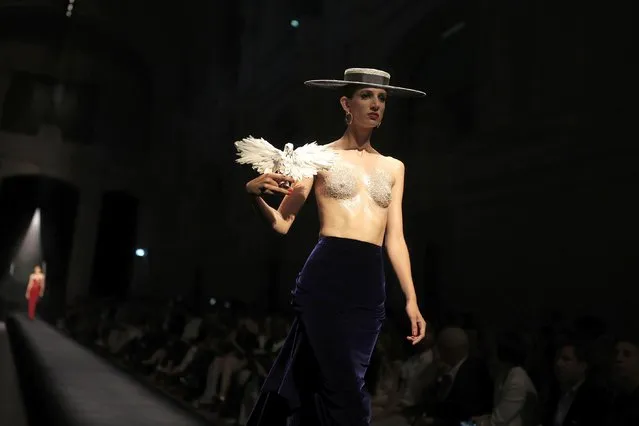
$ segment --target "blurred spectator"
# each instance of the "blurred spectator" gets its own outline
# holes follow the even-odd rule
[[[479,426],[537,426],[539,422],[539,412],[537,392],[532,381],[523,367],[525,363],[528,351],[523,337],[518,332],[505,332],[498,336],[496,344],[497,367],[495,381],[495,390],[493,410],[491,415],[474,419]]]
[[[470,344],[467,334],[463,329],[456,327],[449,327],[442,330],[437,339],[436,349],[438,354],[439,377],[430,395],[425,402],[425,410],[426,416],[418,420],[417,425],[430,425],[457,426],[464,421],[468,421],[472,418],[486,415],[492,411],[492,401],[493,385],[485,362],[481,359],[469,356]]]
[[[194,406],[209,405],[214,406],[223,404],[226,400],[226,397],[231,385],[231,379],[233,375],[241,370],[248,365],[249,359],[253,357],[253,353],[258,347],[258,325],[250,313],[243,313],[238,320],[236,329],[231,332],[221,349],[222,354],[216,357],[210,365],[207,377],[207,384],[203,394],[194,402]]]
[[[557,354],[555,365],[555,391],[548,404],[544,425],[557,426],[580,425],[596,426],[604,424],[609,405],[609,400],[607,392],[593,381],[590,376],[589,348],[587,343],[580,339],[571,339],[560,345]]]
[[[614,362],[612,370],[616,394],[615,395],[607,425],[610,426],[629,425],[639,425],[639,331],[633,329],[621,335],[616,342]]]

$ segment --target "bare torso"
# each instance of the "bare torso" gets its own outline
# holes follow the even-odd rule
[[[316,178],[314,187],[320,222],[320,235],[354,239],[379,245],[383,244],[388,215],[388,208],[392,200],[391,191],[395,182],[395,175],[398,161],[390,157],[386,157],[373,150],[365,151],[336,149],[338,159],[330,170],[319,173]]]
[[[43,279],[44,279],[44,275],[40,273],[32,273],[30,276],[30,282],[35,285],[42,285]]]

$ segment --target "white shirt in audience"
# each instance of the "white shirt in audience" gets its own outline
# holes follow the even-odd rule
[[[178,366],[172,371],[175,372],[184,372],[193,360],[195,356],[198,351],[198,347],[194,345],[192,346],[191,346],[182,360],[179,366]]]
[[[189,320],[189,321],[184,328],[182,336],[182,340],[187,341],[191,341],[196,339],[199,335],[200,327],[202,320],[202,318],[194,317]]]
[[[494,398],[494,406],[490,421],[490,426],[536,426],[539,424],[538,417],[538,401],[537,392],[534,385],[525,370],[520,367],[513,367],[507,371],[496,382]]]
[[[402,397],[402,403],[406,406],[411,406],[417,403],[416,394],[422,389],[418,389],[421,381],[424,370],[430,366],[434,359],[434,354],[432,348],[419,354],[413,356],[406,361],[401,365],[401,376],[405,383],[404,393]]]

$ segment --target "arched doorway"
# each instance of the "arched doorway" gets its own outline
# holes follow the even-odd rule
[[[79,197],[79,190],[69,183],[51,177],[35,175],[5,177],[0,183],[0,273],[0,295],[4,312],[23,309],[26,304],[25,293],[28,277],[34,264],[42,264],[46,269],[46,293],[39,306],[38,312],[42,318],[52,321],[64,315],[67,277],[69,261],[73,240]]]

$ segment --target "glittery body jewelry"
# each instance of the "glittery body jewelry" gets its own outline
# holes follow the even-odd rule
[[[361,176],[356,172],[354,167],[347,164],[343,161],[337,161],[328,171],[323,173],[324,179],[322,190],[323,195],[327,197],[343,201],[346,207],[352,208],[361,201],[361,197],[359,193],[360,184],[364,184],[370,197],[376,205],[382,208],[387,208],[391,202],[392,176],[386,171],[382,169],[375,169],[372,173]]]

